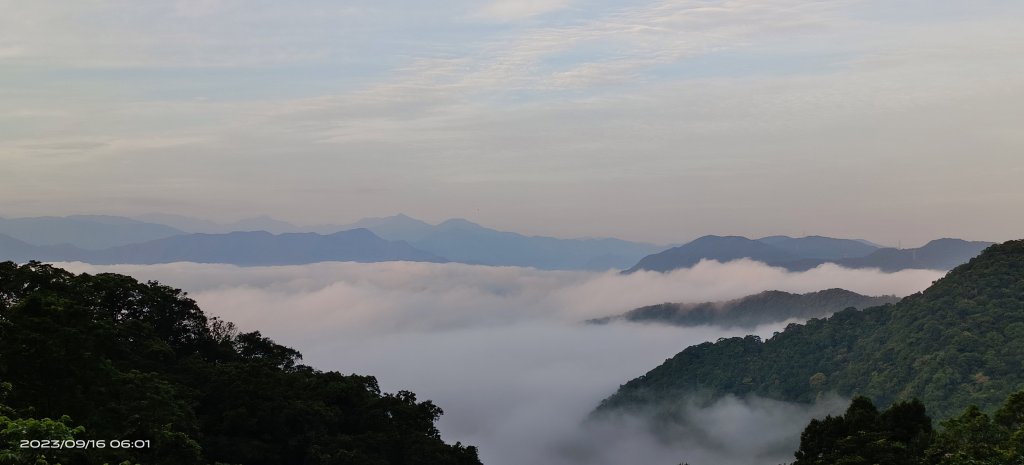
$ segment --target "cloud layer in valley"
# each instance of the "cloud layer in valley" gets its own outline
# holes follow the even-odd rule
[[[579,324],[584,319],[622,312],[637,306],[668,301],[700,301],[730,299],[769,289],[805,292],[840,286],[860,293],[904,295],[924,289],[943,273],[913,269],[892,274],[827,266],[797,274],[745,260],[727,263],[707,262],[668,274],[557,272],[508,267],[393,262],[372,264],[326,263],[302,266],[240,268],[235,266],[192,264],[95,266],[78,263],[60,264],[76,272],[118,272],[187,289],[207,313],[236,322],[242,330],[257,330],[304,353],[305,362],[317,368],[376,375],[385,390],[409,389],[441,406],[446,411],[439,424],[445,439],[479,445],[484,462],[493,465],[531,463],[554,465],[640,463],[746,464],[755,458],[776,462],[788,459],[802,425],[811,417],[843,408],[843,400],[829,399],[817,406],[800,406],[762,399],[725,399],[707,408],[684,405],[686,425],[654,435],[642,415],[583,423],[590,410],[622,383],[650,369],[689,345],[743,333],[703,327],[689,328],[623,323],[599,326]],[[766,338],[786,324],[759,327],[755,332]]]

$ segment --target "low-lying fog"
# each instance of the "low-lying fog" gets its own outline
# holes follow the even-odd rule
[[[775,464],[791,460],[801,429],[810,418],[846,408],[843,399],[828,399],[813,407],[759,399],[725,399],[708,408],[689,407],[688,424],[653,435],[640,416],[583,424],[586,415],[621,384],[645,372],[690,345],[748,331],[620,323],[598,326],[580,324],[581,320],[620,313],[639,306],[665,302],[693,302],[731,299],[771,289],[802,293],[837,287],[865,294],[905,295],[922,290],[944,273],[911,269],[892,274],[869,270],[850,270],[828,265],[797,274],[745,260],[727,263],[703,262],[693,268],[667,274],[643,273],[632,274],[540,271],[525,268],[396,262],[371,264],[325,263],[302,266],[263,267],[193,264],[95,266],[78,263],[57,264],[75,272],[117,272],[186,289],[207,313],[235,322],[241,330],[257,330],[283,344],[300,349],[306,363],[321,369],[376,375],[384,391],[411,390],[445,409],[439,426],[445,439],[479,446],[482,460],[488,465],[553,464],[677,464],[685,461],[694,465]],[[758,327],[754,333],[767,337],[784,327],[785,323]]]

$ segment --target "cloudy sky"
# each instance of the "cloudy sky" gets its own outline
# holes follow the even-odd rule
[[[1024,2],[979,0],[655,0],[231,1],[0,1],[0,174],[0,217],[79,213],[138,214],[157,211],[228,220],[265,213],[298,223],[342,222],[402,212],[431,221],[460,216],[503,229],[563,236],[613,236],[673,243],[704,234],[826,234],[908,245],[941,236],[996,240],[1024,237],[1024,131],[1020,130],[1024,75]]]

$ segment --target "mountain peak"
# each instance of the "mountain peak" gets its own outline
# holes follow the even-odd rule
[[[706,259],[724,262],[745,258],[770,264],[778,263],[793,260],[797,258],[788,252],[779,248],[741,236],[723,236],[707,235],[694,240],[689,243],[647,256],[642,259],[632,268],[625,272],[630,273],[640,270],[665,272],[680,268],[688,268]]]
[[[750,239],[742,236],[730,235],[706,235],[698,238],[691,242],[706,241],[718,241],[722,240],[737,241],[753,241]]]
[[[970,243],[972,242],[963,239],[955,238],[940,238],[932,240],[925,244],[922,248],[950,246],[957,246]]]
[[[399,212],[398,214],[391,216],[380,218],[380,223],[392,223],[407,226],[431,226],[429,223],[414,217]]]
[[[446,220],[438,225],[438,228],[447,229],[483,229],[483,226],[462,218],[454,218]]]

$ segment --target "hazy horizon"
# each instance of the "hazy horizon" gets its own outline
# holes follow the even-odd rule
[[[852,236],[886,244],[919,244],[939,236],[998,241],[1024,236],[1024,216],[1008,214],[1024,203],[1024,135],[1017,126],[1018,103],[1024,98],[1024,4],[995,1],[843,2],[676,0],[379,2],[250,3],[231,0],[182,0],[162,3],[5,2],[7,15],[0,19],[0,148],[7,176],[0,188],[0,215],[25,216],[101,213],[132,216],[153,211],[227,220],[264,214],[298,224],[337,223],[400,212],[432,222],[460,216],[497,229],[561,237],[606,236],[671,244],[707,234]]]
[[[541,228],[536,231],[516,229],[514,225],[504,228],[481,222],[471,217],[459,216],[429,220],[402,212],[384,215],[376,215],[332,221],[294,222],[267,214],[258,214],[250,216],[231,216],[223,218],[214,218],[163,212],[149,212],[138,214],[122,214],[114,212],[73,212],[62,214],[37,214],[21,216],[7,215],[0,212],[0,219],[84,216],[112,216],[129,218],[145,222],[172,226],[170,221],[163,221],[155,216],[172,216],[224,226],[251,221],[283,221],[299,229],[294,232],[317,232],[312,229],[321,229],[327,226],[351,226],[363,220],[389,218],[403,216],[435,226],[449,220],[464,220],[477,224],[486,228],[532,236],[552,237],[562,239],[598,239],[611,238],[663,246],[683,244],[704,236],[740,236],[752,239],[774,236],[788,236],[797,238],[811,236],[823,236],[843,239],[864,240],[883,247],[909,248],[920,247],[931,241],[938,239],[950,238],[974,241],[1002,242],[1015,239],[1024,238],[1024,233],[1019,237],[1010,237],[996,240],[986,237],[973,237],[955,234],[939,235],[915,241],[905,241],[899,238],[893,244],[868,237],[855,237],[841,233],[833,235],[825,234],[812,230],[802,230],[798,232],[781,232],[762,234],[752,234],[721,232],[709,232],[705,234],[687,236],[682,234],[673,240],[659,242],[638,237],[601,235],[597,234],[563,235],[548,233],[548,229]],[[321,235],[328,232],[320,230]],[[193,231],[183,230],[188,233]]]

